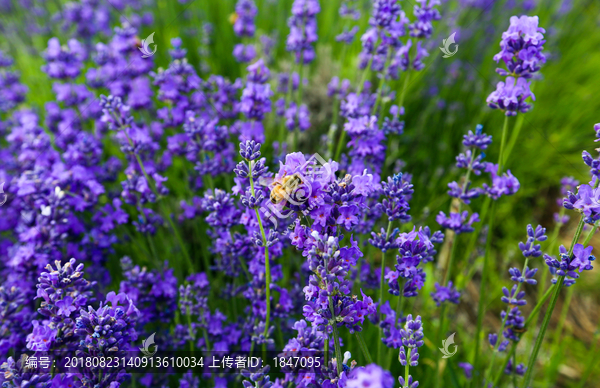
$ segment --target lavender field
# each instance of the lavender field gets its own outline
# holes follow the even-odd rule
[[[600,2],[585,0],[0,0],[0,380],[2,387],[359,388],[600,387],[600,277],[595,269],[600,219]]]

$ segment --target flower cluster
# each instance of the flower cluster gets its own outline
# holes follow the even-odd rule
[[[147,76],[153,67],[152,57],[142,58],[137,46],[137,29],[128,23],[124,23],[122,27],[116,27],[111,41],[107,44],[99,43],[95,46],[96,51],[92,55],[97,67],[88,68],[86,75],[87,84],[94,89],[107,88],[110,95],[121,98],[123,102],[137,110],[149,108],[152,104],[150,82]]]
[[[256,28],[254,20],[258,11],[253,0],[239,0],[236,5],[235,12],[232,16],[233,25],[233,29],[236,35],[243,38],[251,38],[254,36]],[[255,47],[251,44],[244,44],[240,43],[235,45],[233,52],[233,54],[237,61],[243,63],[247,63],[253,60],[256,55]]]
[[[399,253],[396,257],[396,263],[393,270],[385,268],[385,279],[387,280],[390,294],[397,296],[401,294],[406,297],[413,297],[417,295],[417,291],[423,287],[426,275],[421,265],[433,260],[433,255],[435,254],[434,243],[441,243],[444,237],[442,233],[438,231],[432,235],[428,227],[423,228],[421,227],[417,232],[414,228],[410,233],[402,233],[397,236],[391,245],[392,248],[397,248]]]
[[[247,80],[245,88],[242,93],[240,104],[240,112],[244,114],[249,121],[240,124],[240,141],[252,140],[259,142],[264,141],[264,133],[262,123],[265,114],[271,111],[271,102],[270,98],[272,94],[270,86],[267,82],[270,76],[270,73],[262,59],[247,68],[248,72]]]
[[[415,44],[416,52],[411,62],[410,53],[413,42],[409,38],[404,44],[400,38],[409,35],[417,39],[429,38],[432,33],[432,22],[441,19],[440,12],[433,7],[440,4],[438,0],[420,0],[418,5],[414,5],[414,15],[416,19],[412,24],[396,0],[376,0],[373,5],[373,13],[369,23],[370,27],[362,36],[362,48],[359,65],[360,69],[369,68],[374,71],[383,73],[392,78],[397,79],[400,71],[407,71],[411,68],[418,71],[423,69],[424,65],[421,60],[428,55],[420,40]]]
[[[307,64],[312,62],[315,58],[315,51],[313,45],[317,38],[317,27],[316,16],[321,10],[318,0],[294,0],[292,7],[292,15],[288,20],[288,24],[290,31],[286,41],[286,49],[294,54],[296,63]]]
[[[37,289],[37,297],[42,299],[38,312],[49,320],[38,325],[28,337],[28,348],[35,351],[46,351],[60,347],[64,349],[72,350],[79,345],[75,332],[75,321],[80,310],[95,301],[91,291],[94,284],[83,278],[83,264],[76,264],[75,258],[62,265],[60,261],[55,261],[55,268],[49,264],[46,268],[47,272],[42,272],[38,280]]]
[[[591,255],[593,248],[592,246],[585,247],[581,244],[576,244],[573,248],[571,255],[562,244],[559,249],[559,259],[557,259],[548,255],[544,255],[545,262],[549,266],[551,273],[560,276],[565,276],[564,285],[568,287],[574,284],[579,277],[579,274],[574,271],[578,270],[579,273],[593,269],[591,262],[595,260],[595,256]],[[553,277],[552,282],[556,283],[557,279]]]
[[[449,280],[447,286],[443,286],[438,283],[435,284],[435,292],[431,293],[432,298],[438,307],[443,303],[447,301],[458,305],[461,293],[453,286],[453,282]]]
[[[345,387],[350,388],[361,388],[367,386],[377,388],[392,388],[394,385],[394,380],[390,372],[386,371],[376,364],[370,364],[366,366],[354,368],[348,377]]]
[[[592,180],[587,184],[582,184],[577,187],[578,181],[566,180],[563,185],[564,187],[563,192],[566,191],[566,195],[562,202],[563,207],[569,210],[576,210],[584,216],[584,221],[589,224],[593,224],[600,219],[600,189],[599,187],[600,177],[598,168],[600,167],[600,157],[596,160],[585,150],[582,155],[583,161],[590,169],[590,173]],[[596,124],[594,128],[598,133],[599,124]]]
[[[484,155],[483,151],[492,143],[492,136],[485,134],[481,125],[477,125],[475,133],[470,131],[463,138],[463,145],[468,149],[456,157],[456,166],[468,170],[460,183],[455,181],[449,183],[448,195],[459,200],[463,203],[468,204],[474,199],[484,194],[495,200],[505,195],[514,195],[520,187],[519,181],[508,171],[502,175],[498,175],[498,165],[483,161]],[[471,233],[474,229],[472,224],[479,221],[479,216],[476,212],[470,215],[467,210],[460,212],[460,204],[457,209],[453,209],[448,216],[441,210],[436,219],[440,225],[457,233]],[[491,175],[491,186],[485,183],[480,187],[471,188],[471,174],[478,176],[483,172]]]
[[[496,69],[499,74],[506,77],[505,81],[498,82],[496,90],[488,96],[487,103],[491,108],[503,110],[507,116],[513,116],[520,112],[525,114],[531,107],[526,101],[528,97],[536,99],[530,89],[530,78],[537,72],[546,59],[542,52],[545,41],[543,34],[545,30],[538,26],[539,20],[537,16],[531,17],[523,15],[519,17],[515,16],[511,17],[509,29],[504,32],[500,43],[501,51],[493,57],[496,62],[503,61],[508,69]]]
[[[177,304],[177,280],[173,274],[173,270],[168,268],[165,262],[165,269],[161,271],[157,270],[153,271],[134,265],[129,257],[125,257],[121,259],[122,272],[125,278],[120,284],[119,292],[127,295],[136,306],[141,313],[137,323],[141,326],[151,322],[160,322],[167,323],[171,321],[174,317]]]
[[[50,78],[61,79],[72,79],[77,77],[80,73],[83,66],[83,61],[85,60],[87,53],[85,49],[76,39],[70,39],[67,46],[61,46],[60,42],[58,38],[51,38],[48,43],[48,47],[44,54],[44,58],[48,63],[43,66],[42,70],[47,73]]]
[[[399,360],[401,364],[407,368],[410,366],[417,366],[419,357],[418,348],[424,345],[423,337],[424,338],[422,323],[420,315],[413,320],[412,314],[409,314],[406,318],[406,322],[404,328],[399,331],[402,338],[402,346],[400,347]],[[416,388],[418,386],[418,382],[414,381],[410,375],[406,381],[403,377],[399,377],[399,382],[402,387]]]
[[[316,231],[312,231],[310,246],[305,246],[304,250],[307,254],[308,266],[313,273],[309,279],[309,285],[303,288],[307,302],[303,309],[306,320],[318,326],[329,325],[345,326],[352,332],[361,330],[366,317],[376,311],[376,306],[370,297],[362,293],[362,300],[349,295],[351,283],[346,277],[348,273],[362,255],[355,241],[351,241],[351,247],[340,247],[337,237],[321,235]]]
[[[385,136],[382,130],[378,126],[376,116],[362,116],[357,118],[349,118],[344,126],[344,130],[349,135],[350,139],[348,143],[350,150],[348,155],[351,159],[351,163],[348,167],[348,172],[352,174],[358,174],[366,170],[373,174],[376,180],[379,180],[379,175],[381,171],[384,160],[385,150],[385,146],[383,143]]]
[[[406,172],[397,137],[403,133],[408,72],[424,70],[435,22],[442,19],[440,0],[418,0],[408,16],[398,0],[373,0],[368,11],[359,0],[341,0],[339,10],[322,9],[318,0],[293,0],[285,43],[279,38],[264,10],[279,10],[287,2],[236,0],[229,11],[233,34],[200,19],[193,27],[182,24],[167,48],[163,37],[156,36],[160,50],[154,58],[145,51],[155,35],[140,34],[153,24],[156,0],[114,0],[109,6],[100,0],[59,1],[47,8],[43,1],[0,2],[0,11],[7,16],[9,40],[27,30],[28,51],[14,50],[19,65],[36,55],[41,58],[41,72],[52,87],[26,102],[27,91],[9,58],[0,51],[0,309],[0,357],[3,387],[61,387],[118,388],[124,385],[161,387],[176,384],[174,365],[163,372],[130,377],[126,368],[85,367],[75,373],[27,366],[25,357],[57,350],[76,357],[124,357],[144,349],[156,338],[161,351],[244,353],[280,351],[279,356],[318,357],[323,363],[312,368],[283,366],[284,377],[274,378],[269,367],[243,370],[240,377],[208,369],[187,371],[177,377],[180,388],[242,385],[247,388],[393,388],[394,376],[382,367],[382,346],[395,350],[405,374],[398,379],[402,388],[415,388],[420,384],[408,371],[417,365],[424,339],[422,317],[413,315],[403,299],[417,297],[429,276],[429,292],[435,304],[459,303],[464,276],[437,282],[430,267],[445,236],[419,222],[432,214],[416,212],[428,196],[413,197],[426,177]],[[456,247],[457,234],[472,232],[480,216],[467,207],[483,194],[493,199],[519,191],[519,180],[484,158],[492,139],[478,126],[463,137],[464,150],[456,158],[456,167],[466,172],[462,179],[447,184],[452,210],[435,218],[442,227],[453,231],[449,243]],[[536,17],[513,17],[494,59],[506,65],[497,73],[506,78],[488,98],[488,104],[510,115],[529,110],[530,82],[545,61],[543,33]],[[520,308],[526,304],[524,288],[536,284],[536,271],[527,260],[542,256],[540,242],[546,240],[545,228],[528,226],[526,241],[519,244],[526,265],[508,270],[514,285],[503,290],[502,330],[489,341],[500,352],[519,340],[526,324]],[[589,225],[600,220],[600,160],[583,152],[593,180],[581,186],[572,179],[563,180],[564,208],[578,210]],[[558,258],[543,255],[555,282],[572,285],[580,272],[592,269],[592,247],[576,244],[569,250],[561,246]],[[327,88],[313,63],[321,51],[334,60],[333,77]],[[326,31],[338,43],[318,42],[317,26],[332,15],[345,20],[344,26]],[[355,336],[360,345],[367,366],[352,360]],[[509,360],[503,371],[523,375],[524,366]],[[275,62],[283,43],[293,62]],[[332,116],[323,111],[326,93],[334,102]],[[326,156],[302,153],[298,141]],[[233,58],[214,58],[226,48],[233,46]],[[377,355],[364,341],[379,337]],[[362,46],[358,58],[349,58],[354,42]],[[242,71],[237,79],[211,73],[211,67],[230,75]],[[475,367],[459,363],[469,379]],[[181,20],[204,15],[182,11]],[[369,20],[359,21],[364,11],[372,12]],[[233,59],[244,64],[242,68],[228,66]],[[10,20],[26,20],[18,29]],[[447,18],[451,25],[459,19],[453,14]],[[231,46],[224,38],[236,34]],[[318,133],[328,123],[329,134]],[[599,123],[594,128],[600,141]]]
[[[0,50],[0,114],[11,110],[19,104],[24,101],[26,92],[27,92],[28,88],[19,82],[19,74],[16,72],[9,69],[13,62],[11,58],[7,56]],[[0,121],[0,133],[4,133],[6,124]]]
[[[87,309],[81,309],[77,319],[75,333],[83,337],[80,347],[76,354],[79,357],[123,357],[130,348],[132,342],[137,339],[137,332],[135,328],[140,313],[127,294],[111,292],[106,295],[106,301],[95,310],[91,305]],[[91,386],[102,385],[124,381],[127,377],[123,370],[117,370],[113,368],[107,370],[100,367],[84,369],[80,378],[83,386]]]
[[[343,0],[340,6],[339,13],[340,17],[344,19],[356,21],[360,19],[360,13],[358,5],[356,0]],[[353,42],[358,31],[358,26],[355,25],[350,29],[346,27],[341,33],[336,36],[336,41],[349,45]]]
[[[489,342],[493,349],[500,352],[505,351],[510,341],[519,342],[521,336],[525,329],[525,318],[519,308],[527,304],[525,297],[525,291],[521,289],[525,284],[534,285],[538,282],[534,279],[537,269],[530,269],[528,265],[530,258],[540,257],[542,253],[540,245],[534,243],[545,241],[548,237],[545,235],[546,229],[539,225],[534,229],[531,225],[527,225],[527,242],[519,242],[519,247],[525,259],[525,262],[522,270],[515,268],[510,268],[509,273],[514,283],[510,290],[503,286],[501,301],[508,305],[507,309],[501,312],[501,317],[502,323],[501,330],[501,334],[504,339],[499,341],[499,335],[491,333],[488,337]],[[505,370],[506,374],[516,373],[518,375],[522,375],[525,368],[522,363],[513,368],[511,363]]]

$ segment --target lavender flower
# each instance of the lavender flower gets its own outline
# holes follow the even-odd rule
[[[79,75],[87,54],[83,46],[76,40],[70,39],[67,46],[61,46],[58,38],[51,38],[48,43],[48,47],[44,54],[47,64],[42,67],[42,70],[47,73],[49,77],[59,79],[71,79],[75,78]]]
[[[236,5],[235,12],[232,16],[233,28],[236,35],[243,38],[244,37],[250,38],[254,36],[256,28],[254,20],[257,14],[257,9],[253,0],[239,0]],[[253,44],[237,44],[234,48],[233,54],[237,61],[243,63],[247,63],[253,60],[257,54]]]
[[[508,72],[498,68],[498,73],[505,76],[513,74],[517,77],[529,78],[540,69],[540,65],[544,64],[546,59],[542,52],[545,41],[543,34],[545,30],[538,26],[539,18],[536,16],[531,17],[523,15],[519,17],[513,16],[510,19],[510,25],[507,31],[503,33],[501,42],[500,43],[501,51],[493,57],[497,63],[501,60],[507,65]]]
[[[329,325],[346,326],[351,333],[362,330],[361,326],[366,316],[375,312],[376,308],[371,298],[362,293],[362,301],[355,296],[349,296],[349,282],[345,277],[351,266],[355,265],[357,260],[362,254],[353,240],[351,247],[340,247],[337,238],[330,236],[323,236],[314,230],[311,235],[313,240],[311,248],[304,251],[308,253],[309,268],[316,274],[310,276],[309,285],[303,288],[307,302],[303,309],[304,315],[307,320],[318,326]],[[317,276],[326,279],[325,284],[319,283]]]
[[[168,323],[173,319],[176,311],[177,301],[177,281],[173,274],[173,270],[168,268],[165,261],[165,268],[161,270],[150,270],[134,265],[129,257],[124,257],[120,260],[125,280],[121,281],[119,292],[126,294],[131,301],[137,308],[140,312],[140,316],[137,321],[140,326],[153,322],[161,322]]]
[[[315,53],[313,44],[317,39],[317,31],[316,14],[320,12],[320,6],[318,0],[294,0],[292,7],[292,15],[288,20],[288,24],[290,31],[286,43],[286,49],[294,54],[296,63],[309,64],[315,59]]]
[[[443,303],[447,301],[451,303],[458,304],[460,297],[460,293],[453,286],[452,281],[449,281],[446,287],[442,286],[438,283],[435,284],[435,292],[431,293],[432,298],[438,307]]]
[[[469,130],[468,134],[463,136],[463,145],[466,147],[475,147],[483,151],[492,143],[492,136],[487,134],[483,133],[483,125],[477,124],[475,133]]]
[[[498,82],[496,90],[488,96],[487,103],[491,108],[504,110],[506,116],[513,116],[520,112],[525,114],[531,107],[526,101],[529,96],[535,101],[535,97],[530,89],[530,83],[526,80],[532,77],[535,72],[539,71],[540,67],[545,61],[545,57],[542,52],[544,40],[543,34],[545,30],[537,25],[539,21],[538,16],[530,17],[524,15],[520,17],[514,16],[510,18],[510,25],[507,31],[503,33],[500,52],[493,57],[497,63],[501,60],[505,63],[508,70],[496,69],[501,76],[507,76],[505,82]]]
[[[83,279],[83,264],[76,265],[76,260],[72,259],[63,265],[57,260],[54,267],[49,263],[46,267],[47,272],[42,272],[38,280],[36,298],[42,299],[38,312],[50,321],[38,326],[28,338],[29,348],[33,350],[40,344],[39,335],[45,336],[51,332],[53,341],[57,341],[57,345],[65,347],[71,351],[78,342],[75,335],[75,320],[77,319],[79,310],[84,308],[95,300],[92,295],[91,288],[96,284]],[[53,343],[44,337],[42,342],[49,346]]]
[[[523,283],[534,285],[538,282],[533,278],[538,269],[529,269],[528,264],[531,257],[539,257],[542,253],[539,244],[533,244],[537,241],[544,241],[548,238],[545,234],[546,229],[539,225],[534,229],[531,225],[527,225],[527,234],[528,238],[526,243],[520,242],[519,247],[525,259],[525,263],[522,270],[515,268],[510,268],[509,272],[511,279],[514,283],[510,290],[503,286],[501,301],[507,304],[507,309],[501,312],[502,325],[500,334],[505,338],[497,347],[497,351],[503,352],[508,345],[509,341],[518,342],[525,327],[525,319],[521,312],[520,307],[526,305],[525,292],[521,289]],[[498,334],[489,334],[489,341],[492,347],[496,347],[498,340]]]
[[[541,242],[546,240],[547,238],[545,234],[546,229],[539,225],[534,230],[532,226],[528,224],[527,229],[527,234],[528,238],[525,243],[521,242],[519,244],[519,248],[522,252],[525,257],[538,257],[542,255],[541,248],[539,244],[533,244],[537,241]]]
[[[385,136],[382,131],[378,128],[376,116],[364,116],[357,118],[349,118],[344,127],[350,138],[348,145],[350,149],[349,154],[352,163],[348,167],[348,172],[353,175],[362,173],[365,169],[373,175],[376,180],[379,180],[379,176],[384,161],[383,157],[385,154],[385,146],[383,143]]]
[[[465,233],[469,233],[474,231],[472,224],[479,221],[479,217],[477,213],[474,213],[469,217],[468,211],[464,211],[461,213],[450,213],[449,217],[440,211],[436,218],[436,220],[442,227],[453,230],[457,234]]]
[[[17,72],[5,69],[12,65],[12,59],[8,57],[0,50],[0,113],[4,113],[12,109],[25,100],[25,95],[28,89],[27,87],[19,82],[19,75]],[[0,122],[0,133],[4,132],[6,123]]]
[[[419,4],[414,6],[414,14],[417,19],[415,22],[409,25],[410,36],[418,38],[429,38],[432,33],[432,22],[442,19],[438,10],[434,7],[441,4],[439,0],[418,0]]]
[[[470,363],[464,362],[462,362],[457,365],[463,370],[463,371],[467,379],[471,379],[472,377],[472,372],[474,368]]]
[[[431,261],[435,252],[433,243],[440,243],[443,239],[443,234],[437,232],[432,236],[428,227],[420,228],[419,231],[414,230],[409,233],[402,233],[395,239],[394,246],[398,247],[398,254],[396,258],[395,270],[387,270],[384,278],[388,281],[389,293],[398,296],[402,292],[404,297],[413,297],[417,295],[417,291],[423,287],[425,279],[425,273],[420,265]],[[404,287],[401,292],[400,288],[402,282]]]
[[[254,37],[256,27],[255,26],[254,20],[258,12],[255,4],[253,0],[238,0],[235,8],[235,12],[233,29],[237,36],[244,37]]]
[[[80,357],[104,357],[108,356],[123,357],[130,348],[133,341],[137,339],[137,333],[135,326],[140,313],[126,294],[110,292],[106,297],[106,301],[95,310],[91,305],[87,310],[81,309],[76,324],[76,333],[84,338],[76,355]],[[127,376],[123,371],[113,369],[108,371],[98,367],[96,368],[85,368],[82,372],[81,380],[83,385],[92,386],[98,384],[109,384],[113,382],[123,382]]]
[[[394,385],[394,379],[390,372],[386,371],[376,364],[369,364],[368,366],[355,368],[353,370],[349,375],[345,386],[348,388],[362,388],[366,386],[374,388],[392,388]]]
[[[483,190],[485,190],[486,194],[495,200],[505,195],[513,195],[520,189],[520,184],[517,178],[513,176],[509,169],[501,176],[497,176],[498,166],[492,163],[488,163],[486,167],[485,172],[491,173],[492,181],[491,187],[486,184],[483,185]]]
[[[424,339],[421,317],[418,316],[413,320],[412,314],[409,314],[406,319],[406,323],[404,328],[399,331],[402,337],[402,346],[400,347],[399,360],[402,365],[408,368],[408,366],[417,366],[419,357],[418,348],[424,345],[423,337]],[[405,387],[407,386],[416,387],[413,382],[401,379],[400,384]]]
[[[551,272],[560,276],[565,276],[569,279],[565,279],[565,286],[571,286],[579,276],[575,271],[576,269],[580,273],[584,271],[590,270],[594,267],[590,263],[595,260],[595,256],[591,255],[593,248],[592,246],[585,247],[581,244],[576,244],[573,249],[572,256],[568,257],[566,248],[561,245],[559,249],[559,255],[560,261],[546,254],[544,257],[546,263],[550,268]],[[556,279],[552,279],[553,283],[556,283]]]
[[[6,362],[3,362],[0,368],[4,373],[4,380],[3,384],[7,387],[38,386],[48,386],[52,376],[48,373],[40,373],[27,366],[27,357],[24,355],[15,361],[12,356],[8,358]]]
[[[530,96],[535,102],[535,97],[530,89],[530,82],[524,78],[515,78],[509,75],[504,82],[501,81],[497,83],[496,90],[489,95],[486,101],[491,108],[504,110],[507,116],[514,116],[519,112],[524,113],[528,112],[531,107],[525,100]]]

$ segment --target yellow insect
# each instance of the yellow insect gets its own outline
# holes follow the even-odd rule
[[[288,176],[284,176],[279,180],[273,181],[273,187],[270,194],[270,199],[273,204],[277,204],[290,197],[290,196],[303,182],[299,174],[298,173]]]
[[[239,17],[239,15],[235,12],[229,16],[229,21],[231,24],[235,24]]]

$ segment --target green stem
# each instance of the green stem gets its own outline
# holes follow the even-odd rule
[[[338,120],[339,110],[341,102],[338,95],[336,95],[334,101],[333,109],[332,122],[330,126],[329,135],[328,157],[333,157],[334,146],[337,130],[338,124],[337,126]],[[343,48],[340,62],[340,66],[343,67],[345,60],[348,45],[344,44]]]
[[[302,53],[299,71],[299,84],[296,102],[296,114],[299,118],[300,106],[302,101],[303,87],[303,82],[302,78],[303,74],[303,55]],[[293,147],[293,151],[298,151],[298,138],[299,128],[294,128]]]
[[[600,225],[599,223],[600,221],[597,221],[594,225],[592,229],[588,232],[588,234],[585,239],[583,243],[584,248],[586,246],[587,246],[593,237],[597,230]]]
[[[383,303],[384,295],[384,287],[385,265],[385,260],[386,252],[382,250],[382,258],[380,276],[380,289],[379,296],[380,308]],[[388,223],[388,226],[386,232],[386,238],[389,239],[393,222],[391,219]]]
[[[382,251],[382,257],[380,275],[380,281],[379,304],[380,311],[379,313],[379,317],[381,320],[381,307],[383,303],[384,295],[384,287],[385,265],[386,251]],[[382,343],[381,338],[383,338],[383,328],[379,327],[379,338],[377,342],[377,356],[380,363],[382,362]],[[388,223],[386,234],[386,239],[389,239],[390,234],[393,221],[391,219]]]
[[[336,359],[336,368],[339,377],[342,372],[342,361],[343,361],[340,344],[339,343],[339,336],[336,318],[335,316],[333,302],[333,298],[329,295],[329,306],[332,317],[332,319],[330,322],[333,328],[334,344]]]
[[[407,351],[406,358],[407,362],[405,367],[404,380],[405,382],[403,387],[406,388],[410,387],[409,386],[409,376],[410,360],[412,349],[413,348],[408,348],[408,353]],[[399,358],[400,361],[400,355],[398,358]],[[438,379],[435,380],[438,381]]]
[[[363,71],[361,78],[359,82],[358,90],[356,94],[358,97],[362,93],[367,76],[370,72],[371,65],[374,57],[371,57],[366,67]],[[344,143],[346,135],[346,131],[342,130],[336,149],[334,160],[339,160]]]
[[[194,352],[194,337],[193,330],[192,319],[189,306],[186,309],[186,314],[188,326],[188,328],[190,335],[191,339],[189,343],[189,348],[190,352]],[[208,342],[205,343],[208,344]],[[206,342],[206,337],[205,340]]]
[[[485,315],[485,301],[488,273],[489,257],[491,253],[491,243],[493,235],[493,229],[496,210],[496,201],[494,201],[490,212],[490,217],[488,225],[488,233],[487,235],[482,274],[479,293],[478,311],[475,342],[475,351],[473,363],[475,370],[478,370],[478,360],[480,340],[484,313]],[[502,130],[500,150],[498,161],[498,167],[497,174],[501,174],[504,155],[504,151],[508,129],[509,116],[505,116]]]
[[[515,368],[517,367],[516,360],[516,352],[513,352],[512,355],[512,367]],[[516,373],[512,373],[513,383],[513,387],[516,388],[517,388],[517,375]]]
[[[487,371],[485,376],[487,381],[487,376],[491,374],[493,370],[495,359],[499,351],[498,352],[499,342],[498,346],[494,346],[491,360]],[[501,323],[500,329],[498,333],[498,339],[499,341],[502,337],[506,323],[506,316]],[[527,256],[521,272],[524,275],[528,266],[529,260]],[[518,283],[516,291],[514,293],[515,297],[519,293],[522,283]]]
[[[474,250],[478,240],[481,235],[481,230],[485,224],[483,223],[487,220],[491,205],[492,201],[490,197],[486,196],[480,211],[480,220],[475,227],[475,231],[472,233],[470,235],[469,241],[465,250],[465,260],[468,260]],[[470,281],[475,272],[476,271],[472,271],[466,276],[468,277],[463,278],[457,286],[458,289],[464,288],[466,284]]]
[[[437,335],[436,339],[438,343],[441,343],[443,339],[445,315],[447,303],[442,303],[440,311],[440,318]],[[435,388],[439,387],[441,382],[441,376],[439,376],[440,364],[440,358],[436,357],[435,373],[434,378],[435,376]]]
[[[498,374],[495,379],[493,385],[494,387],[498,386],[499,382],[501,378],[504,374],[504,370],[505,370],[511,357],[515,355],[516,353],[517,342],[513,342],[511,348],[511,349],[505,358],[505,359],[501,367],[498,371]],[[513,366],[516,365],[513,361]]]
[[[339,110],[340,102],[338,97],[336,96],[333,103],[332,121],[330,125],[329,132],[328,156],[329,157],[333,157],[334,145],[337,132],[337,127]]]
[[[442,284],[447,285],[447,282],[450,281],[451,277],[452,270],[454,263],[456,255],[456,250],[458,239],[459,234],[454,233],[454,239],[452,242],[450,257],[447,268],[444,275]]]
[[[330,341],[328,335],[324,342],[324,351],[325,363],[324,363],[327,367],[329,360],[329,343]]]
[[[542,297],[540,299],[534,308],[531,312],[527,320],[525,321],[524,328],[527,329],[531,323],[532,322],[534,322],[537,315],[554,290],[555,284],[552,284],[546,291]]]
[[[271,276],[270,265],[269,252],[267,244],[267,238],[263,226],[259,210],[258,208],[255,208],[255,212],[259,226],[262,238],[265,251],[265,270],[266,274],[265,276],[266,284],[265,288],[266,298],[266,317],[265,324],[264,335],[266,338],[268,333],[270,322],[270,292]],[[252,176],[252,171],[253,163],[251,160],[249,163],[249,179],[252,196],[255,196],[255,192],[254,183]],[[266,351],[266,342],[263,345],[263,351]]]
[[[345,129],[342,128],[338,141],[335,154],[333,160],[339,160],[340,154],[341,156],[342,148],[343,148],[346,135],[346,133]]]
[[[549,252],[552,254],[554,252],[560,231],[563,225],[560,221],[563,217],[565,212],[565,208],[561,206],[559,213],[559,221],[556,225],[550,237],[550,243],[547,250]],[[544,264],[543,273],[540,279],[538,287],[539,293],[546,289],[546,284],[549,273],[549,267]]]
[[[210,344],[208,334],[206,327],[205,327],[201,330],[203,331],[203,335],[205,342],[205,346],[208,352],[209,350],[210,352]]]
[[[378,86],[376,101],[371,111],[371,115],[375,115],[379,106],[381,100],[381,96],[382,92],[385,82],[385,78],[383,78],[380,83],[379,88]]]
[[[399,99],[398,106],[398,113],[402,107],[404,103],[408,85],[410,77],[410,71],[405,72],[405,77],[403,85],[402,92]]]
[[[385,85],[386,77],[385,75],[387,72],[391,58],[391,49],[387,56],[384,66],[384,70],[381,74],[382,78],[378,87],[376,101],[372,109],[371,114],[371,115],[375,115],[379,106],[380,105],[382,92]]]
[[[374,363],[373,362],[373,361],[367,346],[361,332],[356,332],[356,336],[358,340],[359,344],[359,345],[366,360],[368,364]]]
[[[195,272],[194,266],[192,261],[186,249],[182,238],[177,228],[169,214],[163,211],[164,216],[165,215],[178,243],[183,254],[187,265],[191,274]],[[208,276],[210,276],[209,268],[207,267],[206,271]],[[161,204],[161,210],[164,210],[164,208]],[[208,263],[208,256],[206,259]]]
[[[518,115],[515,124],[511,137],[507,144],[505,152],[505,156],[504,161],[507,161],[515,145],[520,133],[522,127],[524,122],[524,115]]]
[[[555,331],[554,332],[554,336],[552,342],[551,360],[556,360],[558,363],[558,355],[560,344],[560,338],[562,334],[564,326],[570,306],[573,297],[574,287],[568,287],[567,294],[565,300],[563,304],[560,316],[559,322]],[[596,223],[589,232],[584,240],[583,245],[586,246],[590,242],[598,227]]]
[[[539,312],[552,293],[554,289],[555,285],[553,283],[545,292],[529,315],[527,319],[524,324],[523,330],[526,332],[531,323],[536,321],[537,316]],[[503,363],[494,381],[494,386],[497,386],[501,378],[512,353],[509,353],[505,358]],[[511,352],[515,351],[517,343],[513,342]]]
[[[447,284],[451,277],[451,273],[454,263],[456,255],[456,250],[458,234],[455,234],[452,244],[449,262],[443,278],[442,284],[447,285]],[[446,303],[442,303],[440,311],[440,321],[438,329],[437,339],[438,343],[442,341],[444,332],[444,326],[446,310],[447,308]],[[436,387],[439,387],[441,380],[440,376],[438,375],[440,367],[440,359],[438,356],[436,359]]]
[[[284,108],[287,109],[289,101],[291,101],[293,89],[293,87],[294,61],[290,69],[288,83],[288,87],[285,99],[285,103]],[[280,147],[282,147],[286,137],[285,118],[281,118],[281,121],[279,130],[280,140]]]
[[[155,259],[155,265],[157,265],[157,269],[160,269],[162,265],[161,261],[158,255],[154,242],[152,238],[148,233],[146,236],[153,256]]]
[[[502,131],[501,144],[499,157],[498,162],[498,169],[497,173],[499,174],[501,173],[503,168],[504,154],[505,145],[506,141],[508,124],[509,120],[509,116],[505,116],[505,118]]]
[[[565,277],[566,276],[560,276],[557,281],[555,289],[548,309],[546,313],[532,352],[528,364],[527,370],[524,381],[524,386],[529,387],[533,374],[533,369],[542,343],[554,309],[556,305]],[[575,245],[578,241],[581,235],[585,223],[584,221],[584,217],[582,216],[578,225],[576,232],[574,236],[569,250],[567,256],[570,260]]]
[[[490,219],[488,225],[488,232],[486,242],[486,247],[483,260],[483,266],[479,291],[478,311],[476,328],[475,339],[474,359],[472,364],[475,370],[479,370],[478,365],[478,359],[483,319],[485,312],[485,299],[484,295],[487,295],[486,284],[488,275],[489,255],[491,248],[491,240],[497,202],[495,200],[490,211]]]
[[[399,294],[396,305],[396,312],[397,316],[400,316],[400,312],[403,311],[403,307],[405,299],[403,297],[404,295],[403,290],[407,280],[406,280],[402,278],[398,278],[398,284],[400,293]]]

